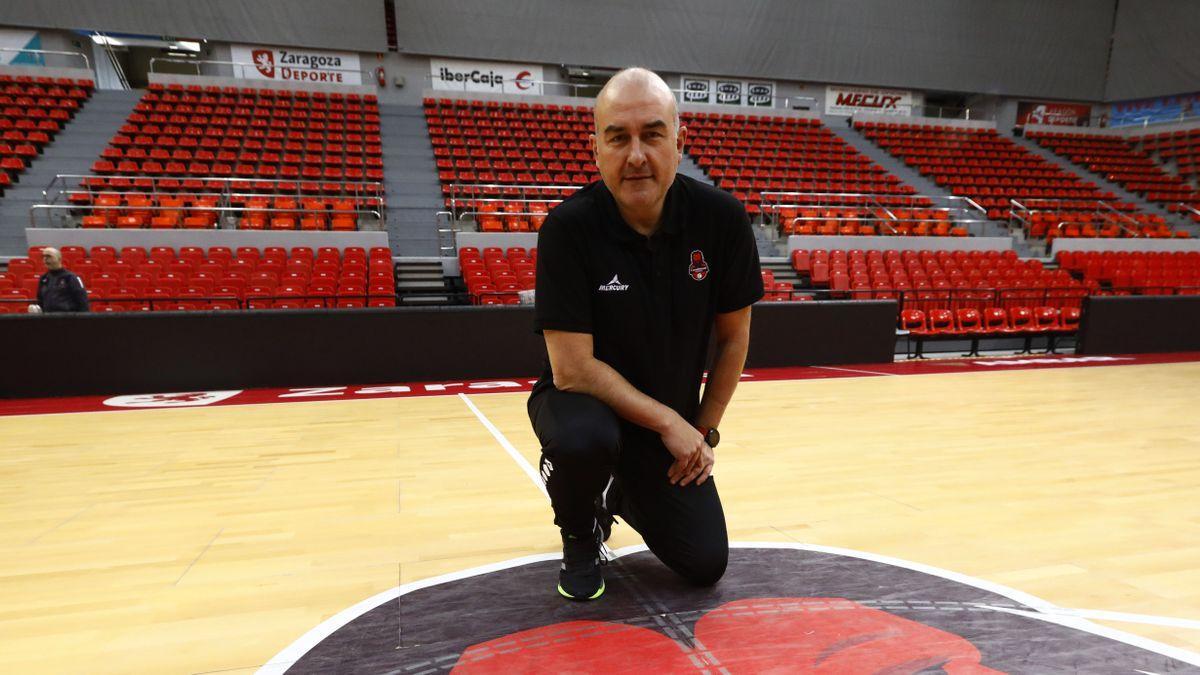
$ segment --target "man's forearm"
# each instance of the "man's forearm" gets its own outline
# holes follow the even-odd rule
[[[570,378],[563,382],[557,375],[554,382],[559,389],[590,395],[612,408],[620,417],[661,434],[666,430],[678,415],[672,409],[640,391],[608,364],[593,357],[573,366]]]
[[[696,424],[705,427],[718,427],[726,409],[730,402],[741,376],[748,351],[748,339],[739,338],[718,343],[716,357],[705,386]]]

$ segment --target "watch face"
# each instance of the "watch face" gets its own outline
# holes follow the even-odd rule
[[[704,439],[710,448],[715,448],[720,440],[720,434],[716,428],[710,428]]]

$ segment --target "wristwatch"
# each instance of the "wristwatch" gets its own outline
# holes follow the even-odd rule
[[[704,440],[710,448],[716,448],[720,441],[720,434],[716,427],[708,427],[696,426],[697,430],[704,436]]]

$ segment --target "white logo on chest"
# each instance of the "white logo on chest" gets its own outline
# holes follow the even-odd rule
[[[619,292],[629,290],[629,285],[621,283],[616,273],[614,276],[607,284],[603,284],[598,287],[598,290],[602,292]]]

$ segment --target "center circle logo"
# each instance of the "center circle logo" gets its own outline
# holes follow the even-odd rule
[[[522,90],[528,90],[533,86],[532,75],[527,69],[517,74],[514,80],[517,87]]]
[[[553,585],[560,562],[558,554],[532,556],[409,584],[368,599],[315,627],[259,670],[260,675],[344,672],[445,673],[607,672],[612,673],[676,672],[949,673],[992,675],[999,673],[1144,673],[1195,672],[1200,656],[1095,624],[1018,591],[937,569],[852,551],[797,544],[748,543],[732,545],[727,573],[714,587],[696,588],[675,577],[642,545],[620,550],[607,566],[605,596],[594,603],[569,603],[558,597]]]

